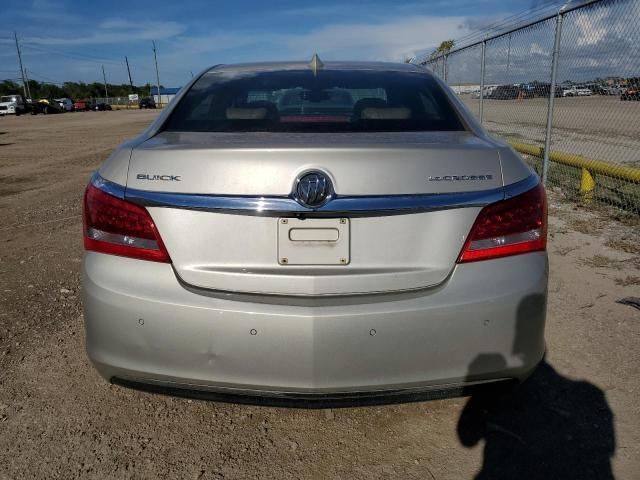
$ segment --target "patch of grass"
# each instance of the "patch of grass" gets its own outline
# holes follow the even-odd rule
[[[616,285],[625,287],[627,286],[640,285],[640,276],[635,276],[629,275],[624,278],[616,278],[615,281]]]
[[[597,234],[601,232],[602,225],[597,220],[593,219],[573,219],[569,221],[570,227],[574,230],[581,233],[593,235]]]
[[[621,269],[619,261],[603,255],[597,254],[592,257],[584,260],[583,263],[588,266],[598,268],[610,268]]]
[[[640,242],[631,240],[626,238],[613,238],[611,237],[606,240],[605,245],[610,248],[628,253],[635,254],[640,254]]]

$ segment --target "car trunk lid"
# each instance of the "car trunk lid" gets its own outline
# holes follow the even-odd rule
[[[401,215],[378,213],[374,215],[341,213],[334,218],[314,219],[309,215],[260,215],[258,211],[236,214],[199,208],[176,208],[166,205],[148,207],[172,259],[176,272],[184,282],[198,288],[251,293],[286,295],[349,295],[417,289],[440,284],[448,276],[480,209],[478,205],[456,208],[445,205],[434,211],[405,212]],[[161,133],[133,150],[126,192],[149,192],[178,195],[182,197],[286,198],[291,195],[295,179],[307,170],[322,170],[331,178],[337,198],[384,198],[491,191],[503,187],[498,153],[491,143],[465,132],[436,132],[432,133],[323,134],[225,133]]]

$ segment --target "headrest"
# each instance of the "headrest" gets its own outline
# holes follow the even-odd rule
[[[368,107],[363,109],[360,115],[360,119],[365,120],[405,120],[411,118],[411,112],[409,108],[398,108],[394,107],[378,108]]]

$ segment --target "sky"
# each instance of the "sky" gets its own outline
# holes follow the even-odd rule
[[[323,60],[373,60],[398,61],[434,47],[443,40],[461,37],[503,18],[546,4],[551,0],[449,0],[345,1],[327,0],[312,2],[268,0],[229,1],[181,0],[127,1],[119,0],[87,1],[73,0],[0,0],[0,14],[5,28],[0,35],[0,78],[18,78],[19,70],[12,30],[17,32],[29,77],[41,81],[102,81],[102,64],[109,83],[128,83],[124,57],[128,57],[134,84],[155,83],[152,42],[156,42],[161,84],[170,87],[179,87],[204,68],[215,64],[275,60],[307,60],[316,51]]]

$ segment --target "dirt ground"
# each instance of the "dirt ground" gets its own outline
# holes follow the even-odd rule
[[[615,215],[596,215],[564,202],[558,193],[551,191],[549,256],[551,272],[547,333],[548,356],[536,373],[521,388],[493,400],[478,396],[399,405],[325,410],[304,410],[227,404],[154,395],[107,384],[91,367],[85,354],[79,276],[81,257],[81,196],[89,175],[118,143],[142,130],[156,114],[148,111],[83,112],[53,116],[0,118],[0,384],[0,479],[27,478],[351,478],[471,479],[482,469],[482,478],[635,479],[640,471],[640,311],[615,302],[624,297],[640,295],[639,225],[632,220],[616,221]]]

